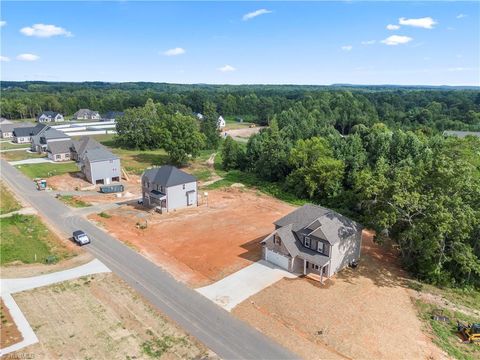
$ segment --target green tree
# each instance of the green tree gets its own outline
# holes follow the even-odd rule
[[[243,148],[239,143],[235,141],[229,136],[225,140],[222,147],[222,166],[224,170],[237,169],[242,169],[244,164],[245,158],[245,152]]]
[[[162,140],[163,147],[168,154],[171,162],[176,165],[182,165],[187,163],[188,159],[192,159],[196,157],[204,146],[205,140],[205,136],[199,131],[197,122],[192,116],[188,116],[177,113],[178,114],[167,114],[160,130],[160,136]]]
[[[206,149],[217,149],[219,145],[220,141],[220,136],[217,127],[218,115],[215,104],[212,102],[208,101],[203,104],[203,114],[204,118],[201,120],[201,124],[200,128],[206,139],[205,144]]]

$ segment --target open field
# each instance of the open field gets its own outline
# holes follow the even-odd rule
[[[14,298],[38,337],[40,342],[17,352],[33,354],[38,359],[64,358],[69,359],[147,359],[151,358],[172,359],[180,358],[191,359],[207,358],[209,351],[156,311],[121,280],[111,274],[99,274],[15,294]]]
[[[56,163],[58,164],[50,163],[31,164],[25,165],[17,165],[16,168],[18,169],[28,177],[32,179],[37,178],[46,178],[57,175],[68,173],[75,173],[79,171],[77,165],[73,162],[67,162],[65,163]]]
[[[3,182],[0,182],[0,215],[9,213],[13,211],[20,210],[21,206],[10,191]]]
[[[202,286],[216,281],[260,259],[261,255],[260,241],[274,229],[272,222],[292,211],[293,207],[270,197],[247,190],[231,188],[232,189],[210,191],[208,197],[208,206],[204,205],[166,214],[148,213],[143,207],[125,206],[106,212],[111,218],[104,218],[94,214],[89,217],[99,223],[115,236],[139,251],[158,265],[164,267],[178,279],[188,283],[193,286]],[[147,223],[147,229],[139,229],[137,224],[143,225]]]
[[[416,299],[415,304],[419,314],[425,325],[425,331],[431,334],[433,338],[433,342],[439,346],[451,356],[457,359],[466,360],[474,360],[480,358],[480,346],[477,344],[463,343],[457,331],[457,326],[456,321],[459,320],[465,324],[475,322],[480,324],[480,317],[467,316],[462,313],[445,309],[443,309],[442,315],[447,316],[450,320],[450,322],[443,322],[432,319],[432,314],[434,311],[438,311],[438,306],[427,303]]]
[[[401,271],[394,255],[373,244],[371,236],[367,234],[363,241],[361,262],[357,269],[346,269],[327,281],[325,285],[307,278],[284,279],[246,300],[233,310],[234,314],[251,324],[305,358],[401,359],[438,359],[447,358],[444,353],[433,344],[429,336],[422,332],[422,325],[405,283],[406,274]]]
[[[60,200],[70,207],[78,208],[82,208],[91,206],[93,204],[91,204],[71,195],[62,195],[57,198]]]
[[[5,305],[2,299],[0,297],[0,348],[4,348],[19,342],[23,339],[22,335],[19,331],[10,314],[9,309]]]
[[[0,264],[3,265],[15,262],[19,262],[27,264],[45,262],[46,258],[50,256],[54,256],[56,261],[74,256],[76,250],[71,249],[75,246],[60,239],[43,224],[38,216],[28,215],[12,215],[12,216],[0,219],[0,226],[2,234],[2,240],[0,244]]]

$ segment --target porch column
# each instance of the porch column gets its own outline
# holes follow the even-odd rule
[[[291,257],[290,266],[290,270],[292,273],[293,269],[294,261],[294,257]]]
[[[303,274],[306,275],[306,261],[304,258],[304,270]]]
[[[319,272],[320,270],[320,281],[322,285],[323,283],[323,270],[325,266],[326,265],[322,266],[321,265]]]

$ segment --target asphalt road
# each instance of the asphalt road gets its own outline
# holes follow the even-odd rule
[[[80,216],[76,216],[68,207],[48,193],[37,191],[33,182],[4,160],[1,160],[1,178],[8,183],[18,196],[31,204],[49,223],[69,237],[74,230],[82,229],[92,237],[92,243],[84,247],[93,254],[119,276],[140,293],[162,312],[177,323],[186,331],[224,359],[292,359],[298,357],[247,324],[239,320],[206,298],[176,280],[163,270],[142,256]]]

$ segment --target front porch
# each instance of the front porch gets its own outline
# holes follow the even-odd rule
[[[303,261],[303,275],[307,276],[313,279],[318,281],[323,284],[325,279],[329,279],[329,273],[330,259],[326,262],[322,263],[318,263],[303,259],[299,258]]]

